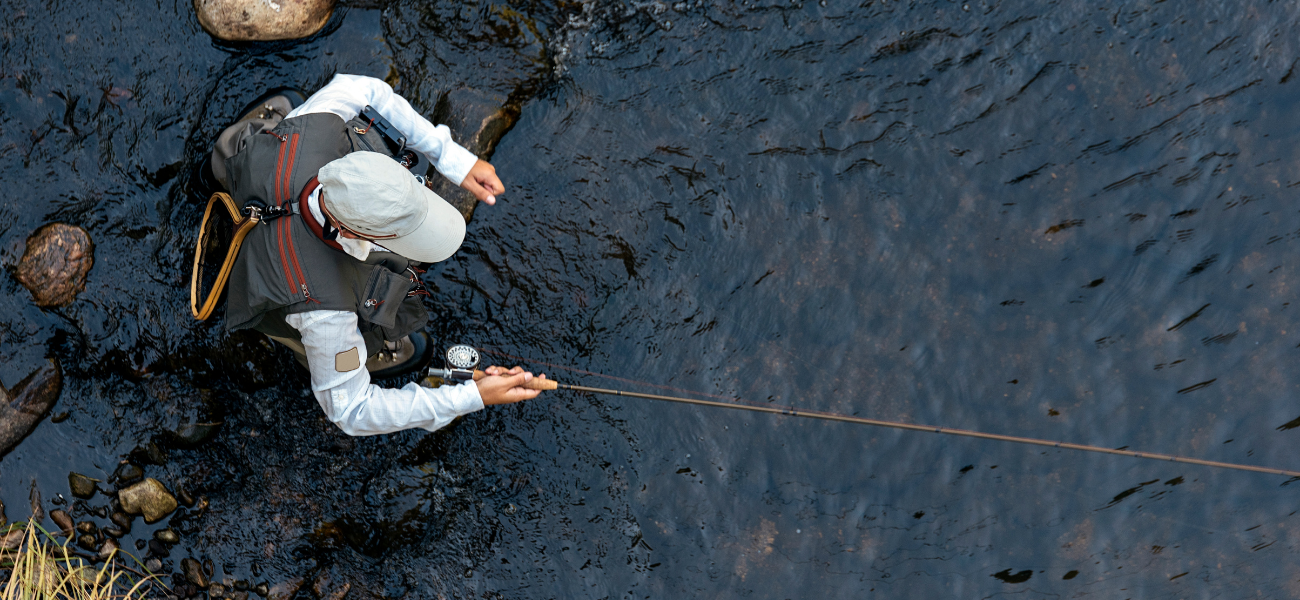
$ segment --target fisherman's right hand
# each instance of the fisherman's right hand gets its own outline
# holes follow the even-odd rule
[[[507,404],[535,398],[542,392],[521,387],[533,378],[533,374],[525,371],[519,366],[508,369],[497,366],[491,366],[483,370],[486,376],[476,381],[480,395],[485,405]],[[545,380],[545,373],[539,377]]]

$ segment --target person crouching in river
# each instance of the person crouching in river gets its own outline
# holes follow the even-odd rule
[[[292,89],[264,98],[219,137],[210,160],[211,177],[228,190],[237,205],[261,204],[266,214],[244,241],[229,278],[225,326],[230,330],[251,328],[290,348],[309,369],[313,393],[329,419],[349,435],[374,435],[418,427],[432,431],[488,404],[512,403],[536,397],[539,392],[521,387],[534,376],[520,368],[489,367],[480,381],[430,389],[411,383],[399,389],[385,389],[371,383],[371,372],[384,377],[415,370],[428,354],[427,313],[419,296],[427,294],[419,278],[418,264],[445,261],[459,248],[467,227],[462,215],[397,162],[369,120],[357,117],[368,104],[406,137],[408,147],[427,156],[439,172],[489,205],[504,188],[493,167],[451,140],[447,126],[433,126],[380,79],[342,74],[307,99]]]

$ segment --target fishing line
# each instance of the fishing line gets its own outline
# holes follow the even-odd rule
[[[765,406],[748,403],[740,399],[696,392],[601,374],[556,364],[519,357],[502,352],[484,349],[483,352],[517,360],[545,365],[559,369],[636,384],[729,400],[725,402],[633,392],[557,383],[556,388],[588,393],[629,397],[741,410],[842,422],[903,430],[924,432],[1098,453],[1278,475],[1300,478],[1300,471],[1289,470],[1199,459],[1189,457],[1111,448],[1026,437],[997,434],[961,429],[857,417],[837,413],[798,409],[786,406]]]

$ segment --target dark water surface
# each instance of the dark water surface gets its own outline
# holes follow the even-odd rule
[[[50,353],[64,363],[63,423],[45,422],[0,464],[0,494],[12,520],[25,517],[29,487],[66,495],[69,469],[104,479],[135,449],[154,442],[166,456],[145,474],[208,495],[211,509],[172,518],[183,539],[166,562],[209,557],[222,575],[268,581],[351,582],[350,598],[1016,597],[1189,598],[1300,597],[1296,487],[1274,476],[566,392],[472,415],[445,430],[351,439],[332,428],[306,393],[307,377],[285,350],[190,319],[185,286],[199,205],[187,191],[188,168],[247,101],[274,84],[315,89],[337,71],[388,77],[425,115],[460,82],[527,101],[493,160],[510,189],[497,207],[479,209],[462,252],[429,273],[438,338],[656,384],[827,411],[1295,469],[1300,320],[1294,302],[1300,222],[1296,207],[1300,8],[1286,2],[1002,2],[476,3],[398,1],[342,10],[323,35],[301,43],[248,47],[213,45],[184,3],[15,3],[0,29],[0,260],[14,265],[31,230],[56,219],[88,228],[98,248],[87,290],[68,308],[43,312],[8,274],[0,280],[0,379],[12,386]],[[192,422],[221,422],[213,439],[189,448],[161,432]],[[578,384],[634,386],[545,369]],[[131,541],[153,531],[138,521]]]

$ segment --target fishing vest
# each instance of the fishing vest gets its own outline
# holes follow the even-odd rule
[[[240,206],[259,203],[266,207],[297,208],[296,212],[261,222],[245,239],[231,272],[227,292],[226,326],[228,330],[252,328],[267,335],[298,340],[301,334],[284,320],[285,315],[321,310],[356,312],[368,355],[378,352],[384,340],[395,341],[425,326],[429,317],[420,297],[406,297],[419,284],[414,272],[408,270],[414,263],[394,253],[372,251],[363,262],[326,243],[307,206],[307,197],[315,186],[316,173],[327,163],[356,151],[376,151],[392,156],[379,134],[357,119],[347,122],[332,113],[315,113],[285,119],[271,130],[247,137],[245,147],[226,161],[232,199]]]

